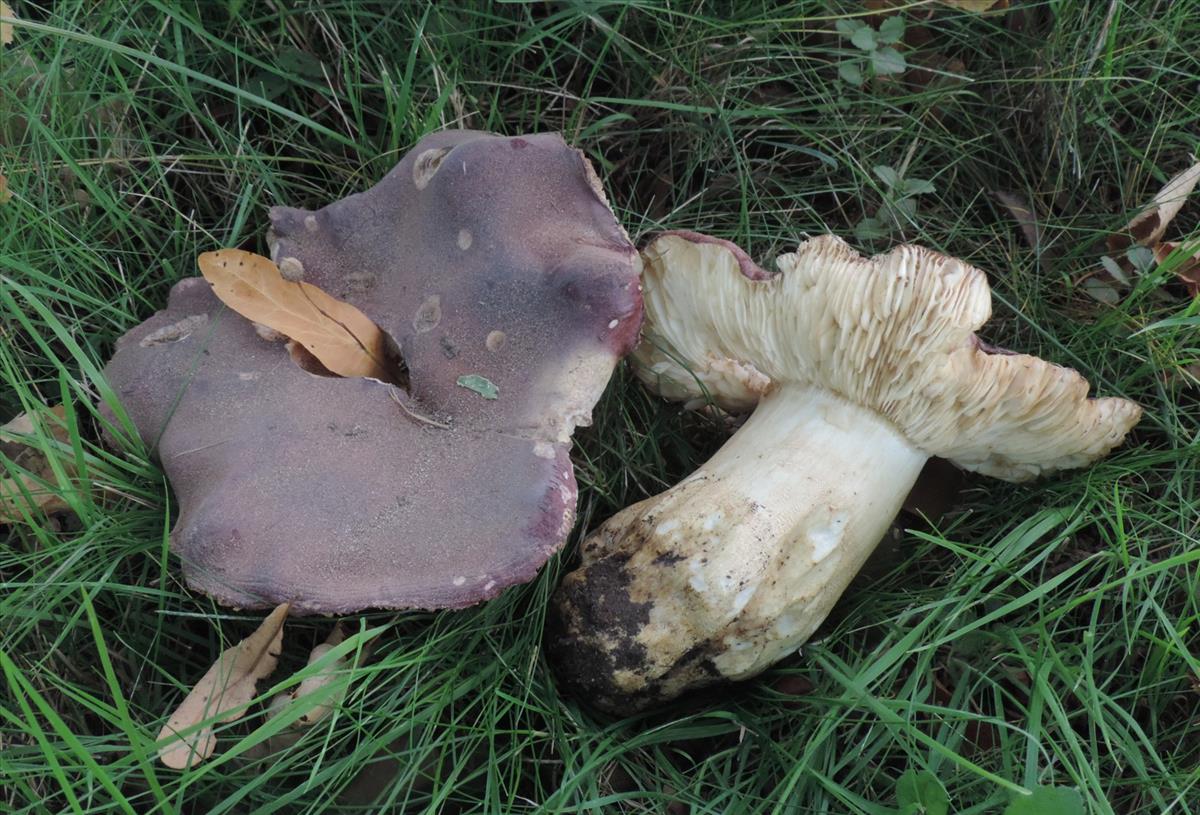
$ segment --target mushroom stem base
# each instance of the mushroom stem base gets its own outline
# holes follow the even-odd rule
[[[566,577],[555,597],[549,645],[562,677],[597,706],[623,713],[716,681],[747,679],[798,648],[817,628],[886,531],[927,458],[882,418],[822,389],[783,386],[764,397],[753,415],[713,458],[673,489],[621,511],[583,542],[583,565]]]

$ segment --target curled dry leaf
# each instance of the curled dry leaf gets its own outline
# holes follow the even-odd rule
[[[391,377],[386,366],[386,336],[371,319],[349,303],[336,299],[312,284],[286,280],[275,263],[267,258],[241,250],[227,249],[203,254],[197,259],[200,271],[213,287],[213,292],[228,306],[246,318],[276,331],[297,342],[331,372],[344,377],[367,377],[390,381]]]
[[[61,405],[50,408],[47,412],[33,415],[23,413],[0,427],[0,453],[15,465],[28,472],[0,479],[0,524],[24,522],[31,510],[39,509],[46,514],[69,509],[60,494],[47,485],[56,483],[56,475],[37,439],[38,430],[46,437],[65,444],[70,441],[65,421],[65,408]],[[69,462],[63,460],[63,466],[70,472]]]
[[[1130,221],[1122,230],[1107,237],[1106,244],[1109,255],[1101,259],[1103,270],[1090,275],[1084,282],[1084,290],[1103,303],[1114,304],[1121,298],[1113,281],[1123,287],[1131,285],[1130,278],[1134,273],[1150,269],[1153,261],[1160,265],[1178,248],[1179,244],[1162,240],[1169,225],[1182,208],[1187,198],[1200,182],[1200,161],[1171,178],[1155,196],[1147,207]],[[1195,297],[1200,287],[1200,252],[1192,258],[1183,260],[1174,271]]]
[[[1000,190],[995,190],[993,193],[998,202],[1007,210],[1019,227],[1024,238],[1029,247],[1037,251],[1041,248],[1043,242],[1037,216],[1032,205],[1027,198],[1017,193]]]
[[[0,45],[8,45],[13,42],[14,34],[11,23],[0,22]],[[10,6],[5,2],[0,2],[0,17],[11,18],[15,19],[16,15]]]
[[[281,646],[283,628],[290,604],[284,602],[268,615],[254,633],[222,652],[215,663],[193,688],[159,733],[159,758],[168,768],[181,769],[195,765],[212,755],[215,748],[214,722],[233,722],[242,716],[255,695],[257,682],[272,673],[276,667]],[[208,723],[196,729],[203,721]]]
[[[1173,269],[1176,276],[1184,283],[1191,297],[1200,296],[1200,247],[1196,247],[1190,257],[1185,254],[1180,262]],[[1180,248],[1181,243],[1169,241],[1156,244],[1154,248],[1154,255],[1156,263],[1160,265],[1164,264],[1172,254]]]
[[[331,661],[315,674],[304,679],[290,692],[279,694],[271,701],[270,717],[278,716],[290,706],[298,703],[334,682],[339,675],[352,668],[369,654],[370,641],[366,641],[358,652],[352,650]],[[297,719],[297,724],[309,726],[323,719],[341,702],[347,689],[344,684],[340,689],[332,693],[322,702],[313,706]],[[339,621],[324,642],[312,648],[307,663],[308,667],[314,665],[345,640],[347,631]]]
[[[1109,236],[1106,242],[1110,253],[1119,253],[1135,243],[1144,246],[1152,247],[1161,240],[1167,227],[1183,206],[1186,200],[1200,181],[1200,161],[1170,179],[1158,193],[1147,208],[1132,219],[1119,233]]]

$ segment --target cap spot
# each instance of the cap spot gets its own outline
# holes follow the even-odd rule
[[[369,272],[353,272],[342,277],[342,287],[343,295],[356,294],[363,294],[368,292],[375,287],[377,280],[377,275]]]
[[[612,319],[608,324],[608,329],[615,329],[619,323],[619,319]]]
[[[423,190],[436,173],[440,166],[445,156],[449,152],[449,148],[435,148],[424,151],[418,155],[413,166],[413,177],[414,183],[418,190]]]
[[[468,250],[472,244],[473,238],[469,230],[464,228],[459,230],[457,237],[457,244],[460,249],[464,251]]]
[[[307,215],[304,220],[304,226],[307,231],[312,232],[316,232],[318,229],[318,223],[315,215]]]
[[[261,377],[261,372],[238,372],[238,379],[242,381],[248,381],[255,380]]]
[[[506,341],[506,335],[503,331],[493,330],[487,336],[485,342],[486,349],[492,352],[497,352],[502,349]]]
[[[552,459],[556,458],[554,445],[549,442],[543,441],[537,441],[533,447],[533,452],[536,457],[546,459]]]
[[[433,330],[440,322],[442,315],[439,295],[432,295],[425,300],[418,309],[413,320],[414,330],[418,333],[423,333]]]
[[[467,578],[464,576],[457,576],[452,581],[454,586],[458,587],[463,586],[466,582]]]
[[[490,590],[496,586],[496,581],[490,580],[485,584],[483,589],[485,592]]]
[[[284,257],[278,263],[278,267],[281,275],[287,280],[295,282],[303,279],[305,275],[305,270],[303,264],[296,257]]]

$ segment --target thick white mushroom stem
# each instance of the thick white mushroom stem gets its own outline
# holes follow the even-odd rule
[[[642,635],[659,643],[658,652],[678,634],[676,620],[692,627],[694,640],[717,639],[720,652],[713,661],[720,674],[733,680],[752,676],[806,640],[823,621],[850,580],[883,537],[927,459],[880,417],[821,389],[794,386],[779,389],[763,399],[754,414],[718,453],[659,504],[658,511],[670,514],[651,530],[662,553],[685,557],[668,576],[665,569],[640,571],[632,587],[638,596],[652,598],[665,615],[656,621],[654,614]],[[663,606],[678,603],[681,608],[670,611]]]
[[[746,424],[702,467],[670,491],[618,514],[584,543],[582,567],[567,578],[560,596],[591,607],[571,609],[569,620],[608,619],[609,625],[572,630],[574,659],[626,654],[625,666],[606,672],[584,671],[598,680],[588,697],[613,697],[612,707],[670,697],[691,686],[719,679],[739,680],[753,676],[803,643],[827,616],[839,596],[884,535],[927,458],[881,417],[821,388],[790,386],[768,392]],[[598,595],[586,589],[601,575],[604,588]]]

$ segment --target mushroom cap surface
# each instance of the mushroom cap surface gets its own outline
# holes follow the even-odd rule
[[[267,607],[290,600],[296,612],[344,613],[367,608],[455,608],[477,603],[529,578],[563,542],[573,524],[576,488],[569,452],[573,428],[587,422],[618,358],[635,343],[641,318],[637,255],[614,217],[585,158],[553,134],[511,138],[453,130],[425,137],[378,185],[316,211],[272,209],[274,251],[279,267],[358,307],[396,341],[408,372],[407,391],[372,379],[323,377],[307,372],[290,358],[284,344],[261,338],[251,322],[223,307],[202,278],[183,279],[172,290],[167,308],[121,338],[106,373],[143,440],[153,448],[176,491],[181,511],[170,536],[190,585],[234,607]],[[496,387],[495,399],[462,384],[484,380]]]
[[[763,393],[777,384],[802,383],[827,389],[886,418],[909,442],[929,455],[947,458],[965,469],[1013,481],[1094,462],[1120,442],[1142,414],[1138,404],[1119,398],[1088,398],[1088,382],[1076,372],[1032,356],[991,350],[974,335],[991,315],[991,294],[984,273],[961,261],[917,246],[901,246],[885,254],[866,259],[834,235],[811,239],[777,260],[779,274],[769,276],[732,244],[689,233],[665,233],[644,249],[645,338],[635,353],[640,378],[653,390],[673,400],[708,399],[730,412],[750,411]]]

